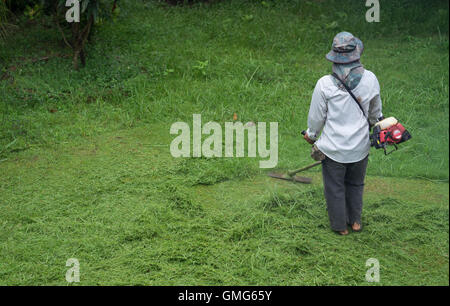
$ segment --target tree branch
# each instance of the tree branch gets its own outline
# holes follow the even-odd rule
[[[81,49],[83,49],[86,41],[88,37],[94,20],[93,16],[92,14],[89,18],[88,22],[86,26],[81,35]]]
[[[68,42],[64,33],[59,23],[58,18],[58,10],[56,7],[56,11],[54,17],[55,15],[55,22],[59,31],[61,34],[65,43],[69,48],[73,49],[72,45]]]

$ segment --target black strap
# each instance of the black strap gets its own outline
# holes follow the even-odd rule
[[[336,73],[333,73],[332,76],[336,78],[344,87],[354,100],[359,107],[363,114],[363,115],[367,120],[369,127],[369,131],[370,129],[370,123],[368,117],[366,115],[362,106],[358,100],[348,86],[340,79]]]

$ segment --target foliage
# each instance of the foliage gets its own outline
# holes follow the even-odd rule
[[[42,4],[42,0],[2,0],[7,7],[13,12],[17,14],[22,12],[26,10],[27,6],[29,7],[33,7],[36,5],[40,5]]]
[[[6,13],[11,10],[17,14],[22,13],[25,18],[29,21],[41,18],[44,14],[53,16],[56,27],[67,46],[71,48],[73,53],[72,58],[73,67],[76,71],[79,66],[79,59],[84,67],[86,61],[85,48],[93,26],[100,23],[105,20],[118,17],[119,9],[117,5],[118,0],[108,1],[110,0],[79,0],[80,16],[80,22],[67,23],[66,18],[66,11],[74,6],[66,6],[66,0],[46,0],[24,1],[20,1],[0,0],[0,40],[5,34]],[[70,31],[70,38],[68,38],[67,32]]]
[[[0,42],[5,39],[5,38],[7,34],[7,28],[6,30],[7,24],[7,19],[9,11],[5,1],[1,0],[0,1]]]

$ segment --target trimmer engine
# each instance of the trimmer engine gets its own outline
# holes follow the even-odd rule
[[[397,145],[408,140],[412,137],[408,131],[393,117],[390,117],[378,122],[373,128],[373,132],[370,136],[371,146],[373,146],[377,149],[383,148],[385,155],[389,154],[398,149]],[[392,145],[396,148],[388,153],[385,148],[389,145]]]

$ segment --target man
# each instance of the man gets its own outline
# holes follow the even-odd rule
[[[370,147],[369,134],[369,125],[375,124],[378,118],[382,117],[381,109],[380,88],[377,78],[371,71],[364,69],[360,62],[360,57],[363,51],[363,43],[349,32],[341,32],[335,36],[332,45],[332,49],[325,58],[333,63],[332,68],[334,76],[328,75],[321,78],[317,83],[312,96],[308,119],[308,128],[303,139],[314,145],[313,150],[322,152],[322,170],[325,196],[331,228],[342,235],[347,235],[349,224],[354,231],[360,231],[362,227],[361,219],[364,182]],[[354,94],[360,105],[354,100],[341,81],[345,84],[350,91]]]

